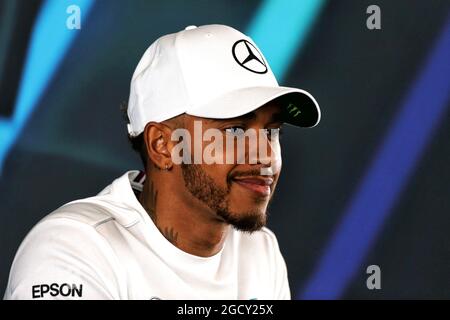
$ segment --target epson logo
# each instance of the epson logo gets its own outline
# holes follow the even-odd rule
[[[46,296],[44,295],[49,295],[53,297],[58,296],[69,297],[69,296],[73,297],[77,296],[78,297],[82,297],[82,293],[83,285],[81,284],[78,285],[74,284],[69,284],[65,283],[61,284],[55,283],[49,284],[51,285],[46,284],[32,285],[32,298],[42,298]]]

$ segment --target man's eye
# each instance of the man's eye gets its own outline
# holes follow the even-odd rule
[[[245,128],[241,126],[233,126],[224,129],[226,134],[239,135],[243,135],[245,132]]]

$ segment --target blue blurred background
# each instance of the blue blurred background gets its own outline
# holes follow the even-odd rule
[[[119,106],[128,99],[130,80],[135,67],[146,48],[161,35],[178,31],[187,26],[217,23],[230,25],[252,36],[264,53],[282,85],[304,88],[316,97],[322,107],[322,122],[314,129],[287,128],[283,137],[283,172],[276,197],[270,211],[269,226],[276,234],[287,263],[293,299],[353,299],[450,298],[450,120],[450,0],[386,0],[339,0],[186,1],[102,0],[0,0],[0,219],[0,294],[5,289],[12,260],[20,242],[33,225],[44,216],[66,202],[95,194],[126,170],[141,168],[139,157],[131,150]],[[368,30],[366,8],[374,3],[381,8],[381,30]],[[381,290],[368,290],[366,267],[374,264],[381,268]],[[65,10],[72,4],[80,7],[81,29],[68,30],[66,22],[73,12]]]

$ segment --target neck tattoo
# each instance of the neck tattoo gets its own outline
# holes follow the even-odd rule
[[[156,210],[157,204],[158,192],[155,187],[153,181],[149,181],[149,192],[151,199],[150,203],[144,202],[144,207],[150,217],[158,229],[165,238],[174,245],[178,244],[177,243],[178,237],[178,232],[175,231],[173,227],[162,227],[158,226],[157,221],[157,215]]]

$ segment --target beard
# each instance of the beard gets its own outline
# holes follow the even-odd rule
[[[231,180],[227,178],[227,187],[224,188],[216,184],[212,178],[204,171],[200,165],[196,164],[181,164],[182,173],[185,185],[189,192],[213,211],[228,224],[233,226],[237,230],[250,233],[257,231],[266,225],[266,212],[262,212],[257,210],[253,211],[239,212],[232,212],[229,208],[229,197],[231,184]]]

